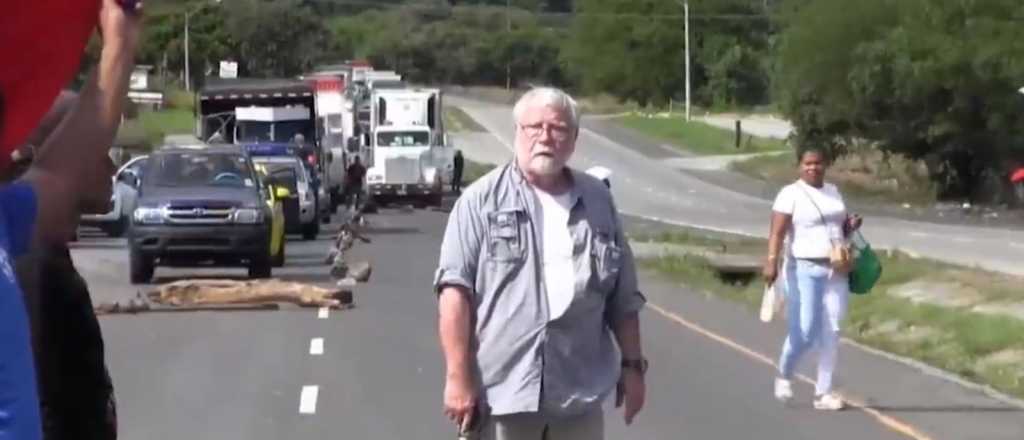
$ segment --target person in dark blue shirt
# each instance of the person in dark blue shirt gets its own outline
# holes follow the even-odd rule
[[[3,344],[0,350],[0,439],[38,439],[40,435],[39,408],[32,349],[30,344],[29,325],[22,296],[13,267],[14,259],[26,253],[31,243],[37,211],[36,198],[32,187],[24,183],[19,183],[0,188],[0,340]]]
[[[111,183],[108,151],[120,122],[141,28],[141,14],[126,12],[117,0],[102,0],[98,22],[103,43],[97,68],[86,81],[76,102],[42,146],[29,146],[36,157],[22,178],[0,188],[0,440],[39,440],[41,436],[40,409],[25,300],[13,269],[13,259],[36,247],[64,243],[74,234],[79,213],[96,200],[94,196]],[[0,111],[18,111],[13,108],[3,108],[0,96]]]

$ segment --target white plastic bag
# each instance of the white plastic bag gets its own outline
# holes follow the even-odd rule
[[[771,322],[776,313],[780,312],[782,310],[784,299],[782,292],[778,292],[774,283],[765,286],[760,309],[760,320],[766,323]]]

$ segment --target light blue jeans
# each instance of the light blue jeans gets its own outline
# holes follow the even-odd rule
[[[788,259],[785,264],[784,288],[785,292],[788,334],[783,346],[782,353],[779,363],[780,372],[783,378],[791,379],[803,355],[810,349],[817,345],[819,355],[816,388],[816,395],[828,394],[832,389],[832,378],[836,365],[839,339],[840,323],[845,313],[849,291],[847,275],[833,272],[826,261],[822,262],[796,259]]]

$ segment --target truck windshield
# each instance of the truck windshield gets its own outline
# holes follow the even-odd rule
[[[274,122],[258,121],[237,121],[237,141],[244,143],[272,142],[281,143],[287,143],[292,141],[296,134],[301,134],[307,139],[313,139],[313,127],[311,121],[304,120],[302,121],[278,121]]]
[[[254,185],[250,168],[244,156],[238,154],[226,153],[186,152],[188,153],[168,153],[151,156],[147,164],[146,178],[142,182],[147,185],[164,186],[226,186],[241,187]]]
[[[382,147],[416,147],[429,146],[430,133],[427,131],[405,131],[401,132],[388,132],[378,133],[377,138],[377,146]]]

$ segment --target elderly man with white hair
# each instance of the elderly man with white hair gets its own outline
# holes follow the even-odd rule
[[[439,297],[440,340],[446,363],[444,411],[465,432],[476,432],[481,437],[502,440],[581,439],[593,440],[604,438],[603,402],[615,391],[617,406],[625,403],[624,418],[628,425],[644,405],[646,360],[642,355],[638,315],[646,300],[638,289],[635,264],[609,189],[600,179],[566,166],[575,149],[579,126],[577,105],[570,96],[554,88],[536,88],[526,93],[515,106],[515,153],[512,161],[474,182],[456,202],[448,221],[433,286]]]

